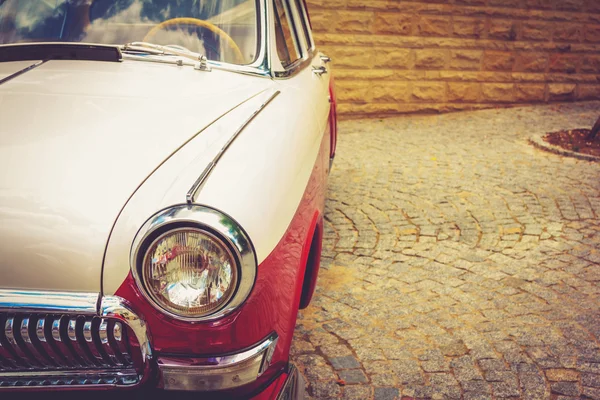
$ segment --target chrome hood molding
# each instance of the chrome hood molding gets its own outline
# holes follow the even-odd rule
[[[86,61],[49,61],[0,85],[0,261],[0,288],[89,292],[100,292],[101,272],[106,244],[115,221],[130,197],[152,173],[192,138],[199,142],[201,150],[209,147],[198,133],[239,104],[261,91],[270,81],[215,70],[210,74],[199,73],[191,68],[138,62],[106,63]],[[0,64],[0,77],[9,75],[32,63],[9,62]]]

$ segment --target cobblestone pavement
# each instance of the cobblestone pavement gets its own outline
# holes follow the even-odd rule
[[[566,158],[538,150],[527,143],[529,133],[591,126],[600,111],[600,102],[555,106],[544,106],[368,121],[350,121],[341,123],[338,154],[330,179],[322,270],[313,304],[300,313],[291,357],[307,379],[311,398],[383,399],[406,398],[492,399],[508,398],[541,399],[600,398],[600,164]]]

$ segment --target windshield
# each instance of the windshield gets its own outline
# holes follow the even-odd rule
[[[255,60],[258,50],[258,34],[256,0],[0,0],[0,44],[42,42],[78,42],[108,44],[123,44],[131,42],[149,42],[162,45],[178,46],[204,55],[210,60],[239,64],[250,64]]]

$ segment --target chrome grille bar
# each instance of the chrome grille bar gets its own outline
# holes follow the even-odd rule
[[[128,305],[126,301],[116,296],[109,296],[99,299],[98,294],[86,293],[75,294],[46,292],[0,290],[0,391],[6,388],[72,386],[136,386],[149,376],[152,353],[145,323]]]
[[[47,335],[47,341],[50,347],[53,347],[55,354],[63,360],[65,366],[78,367],[82,365],[77,356],[73,354],[72,350],[68,345],[68,341],[65,341],[65,335],[60,332],[65,332],[63,321],[68,317],[52,316],[49,318],[52,322],[51,329],[51,335]]]
[[[108,332],[108,319],[102,319],[99,329],[99,335],[102,347],[102,348],[108,356],[110,361],[115,365],[120,366],[124,364],[118,359],[113,346],[109,343]]]
[[[60,367],[64,367],[68,365],[64,361],[64,359],[56,349],[56,345],[53,346],[51,343],[52,339],[51,332],[51,324],[47,324],[47,320],[52,321],[52,320],[47,318],[47,315],[42,318],[38,319],[36,326],[36,337],[40,345],[48,356],[54,363],[56,365]]]
[[[150,363],[152,352],[145,322],[133,311],[125,300],[116,296],[101,297],[93,293],[63,293],[53,292],[15,291],[0,289],[0,390],[32,387],[89,386],[134,386],[140,384],[150,376]]]
[[[30,323],[30,318],[27,316],[21,320],[20,329],[20,335],[23,340],[25,347],[27,351],[33,358],[37,360],[43,364],[47,364],[51,366],[56,366],[52,359],[47,356],[41,349],[41,346],[37,346],[37,335],[29,333],[34,331],[34,329],[30,329],[35,325]]]
[[[127,330],[121,322],[106,318],[78,316],[51,316],[31,314],[16,316],[6,315],[4,325],[4,335],[10,348],[2,347],[0,374],[5,371],[25,371],[55,369],[86,369],[124,367],[132,367],[133,363],[130,346],[128,345]],[[51,321],[50,335],[47,335],[46,320]]]
[[[8,343],[9,348],[11,348],[13,353],[16,355],[15,361],[27,368],[34,367],[36,362],[32,362],[23,349],[24,348],[17,343],[18,332],[15,332],[15,319],[13,316],[9,316],[5,319],[4,328],[4,335]]]

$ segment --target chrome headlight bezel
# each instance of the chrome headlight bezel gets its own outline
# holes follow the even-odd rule
[[[198,322],[213,321],[224,317],[239,308],[249,296],[255,283],[257,268],[257,262],[254,248],[247,234],[236,221],[226,214],[208,207],[199,205],[177,205],[161,211],[149,219],[138,232],[132,246],[130,263],[132,275],[139,290],[147,301],[160,312],[174,319],[189,322]],[[233,256],[237,270],[237,286],[229,300],[223,304],[217,309],[205,315],[193,317],[177,314],[163,307],[154,297],[145,286],[142,275],[143,261],[152,243],[159,237],[173,230],[182,228],[191,228],[205,232],[225,244]]]

